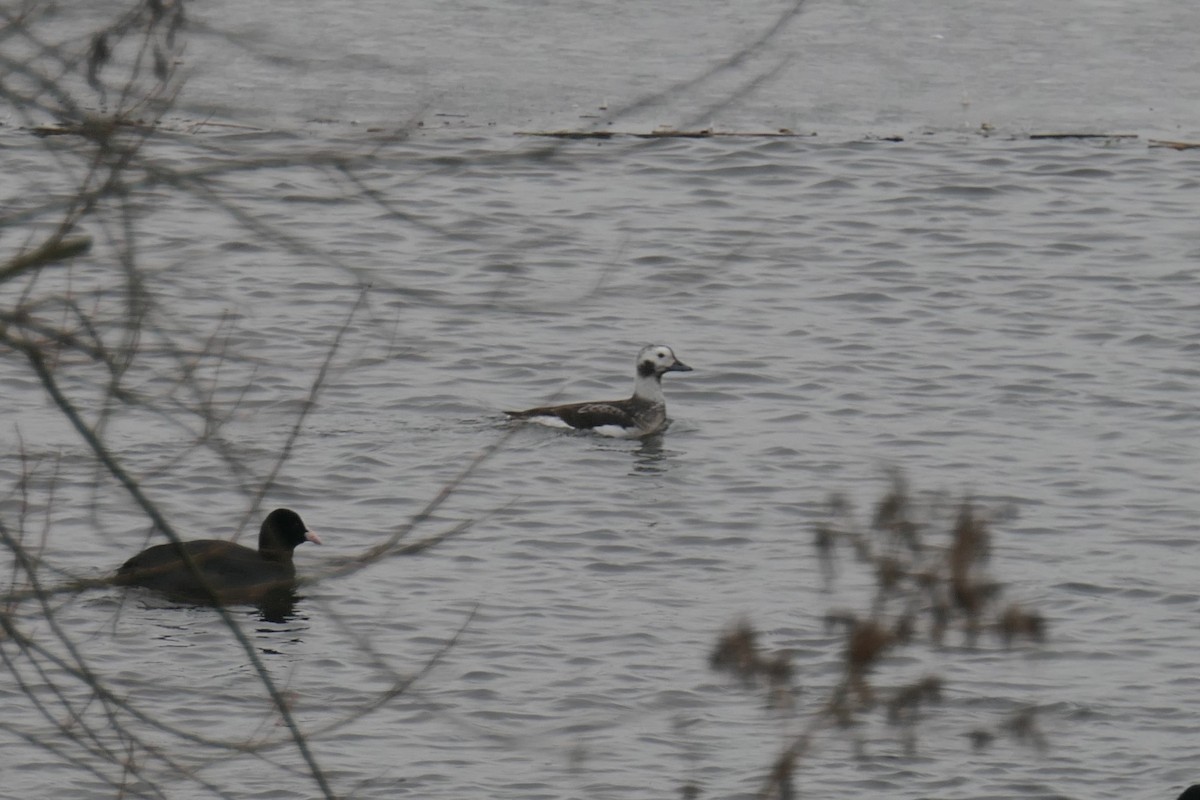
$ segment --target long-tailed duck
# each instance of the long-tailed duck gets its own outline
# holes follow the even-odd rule
[[[587,402],[541,407],[520,411],[505,412],[510,418],[533,421],[548,425],[590,431],[608,436],[639,437],[660,431],[667,422],[665,401],[661,384],[662,375],[671,371],[692,371],[691,367],[678,360],[669,346],[650,345],[641,349],[636,358],[636,374],[633,395],[627,399],[611,401]]]

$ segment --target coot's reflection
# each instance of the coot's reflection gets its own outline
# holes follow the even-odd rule
[[[295,592],[292,587],[277,587],[267,591],[260,601],[256,604],[263,621],[274,623],[281,623],[286,622],[294,616],[296,603],[301,599]]]

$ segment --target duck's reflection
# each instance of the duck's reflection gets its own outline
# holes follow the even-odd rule
[[[667,470],[669,463],[667,459],[667,452],[664,448],[664,436],[660,433],[641,437],[639,446],[633,451],[634,459],[632,474],[662,474]]]

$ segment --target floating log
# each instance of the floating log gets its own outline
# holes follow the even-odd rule
[[[545,137],[567,139],[607,139],[623,137],[655,139],[660,138],[707,138],[730,137],[771,138],[788,138],[813,137],[816,133],[798,133],[785,128],[774,131],[717,131],[710,129],[687,130],[667,129],[660,129],[652,131],[579,131],[569,130],[547,131],[516,131],[514,135],[532,137]]]
[[[1200,149],[1200,143],[1194,142],[1188,142],[1164,140],[1157,140],[1151,139],[1148,146],[1155,147],[1164,147],[1177,150]]]
[[[140,130],[150,130],[157,127],[157,123],[136,119],[98,115],[89,115],[77,122],[65,122],[36,125],[28,129],[35,137],[44,138],[52,136],[74,135],[92,138],[105,138],[118,127]]]
[[[1093,133],[1071,132],[1065,132],[1061,133],[1037,133],[1028,135],[1030,139],[1133,139],[1139,138],[1137,134],[1123,133]]]

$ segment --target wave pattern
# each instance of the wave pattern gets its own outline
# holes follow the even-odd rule
[[[1032,658],[979,653],[953,660],[947,715],[920,742],[921,759],[858,760],[837,736],[805,765],[799,785],[814,797],[885,791],[892,797],[1146,795],[1156,764],[1192,765],[1190,710],[1198,703],[1195,570],[1200,426],[1200,279],[1191,155],[1117,145],[940,138],[912,143],[736,140],[568,143],[545,157],[500,138],[427,137],[388,146],[357,178],[394,204],[388,211],[323,171],[292,165],[225,176],[224,195],[268,228],[294,238],[304,251],[247,231],[204,202],[169,196],[147,214],[143,258],[163,265],[154,279],[180,331],[222,335],[228,357],[213,394],[236,408],[225,431],[243,448],[250,476],[269,470],[336,335],[369,285],[270,503],[297,507],[327,544],[297,552],[302,574],[379,543],[507,430],[501,411],[539,403],[626,396],[633,352],[644,342],[667,342],[696,372],[665,378],[672,427],[659,441],[623,442],[523,427],[419,531],[425,535],[473,519],[472,528],[419,557],[387,559],[361,573],[308,586],[297,618],[252,634],[304,725],[320,728],[353,711],[397,678],[367,657],[353,631],[395,672],[416,673],[478,606],[477,617],[436,668],[386,707],[315,737],[317,757],[362,797],[670,796],[691,779],[710,797],[751,797],[779,745],[779,722],[705,666],[719,630],[744,615],[793,656],[805,685],[831,684],[840,654],[821,617],[840,598],[824,593],[810,534],[825,495],[836,490],[871,501],[887,467],[902,466],[917,486],[974,496],[1020,512],[997,536],[996,571],[1052,617],[1051,641]],[[138,598],[117,611],[119,595],[96,593],[72,605],[62,624],[112,634],[92,642],[111,683],[176,726],[214,738],[268,735],[280,724],[240,653],[211,613]],[[147,423],[123,435],[124,457],[195,536],[232,533],[248,477],[214,470],[213,460],[176,458],[188,433]],[[1041,705],[1062,740],[1051,762],[1003,746],[977,756],[963,775],[964,730],[1018,702]],[[115,566],[147,539],[112,509],[100,529],[83,513],[57,517],[79,545],[58,553],[77,574]],[[24,443],[47,454],[69,446],[32,385],[10,384],[13,416],[48,433]],[[278,774],[240,759],[200,766],[245,797],[277,796]],[[93,497],[86,468],[60,474],[59,502],[83,504]],[[13,790],[54,782],[53,765],[14,771]],[[898,747],[883,728],[862,733],[875,753]],[[73,797],[107,796],[107,787],[71,779]],[[270,153],[282,143],[267,135],[241,142]],[[171,360],[145,386],[167,391]],[[161,156],[186,167],[194,157],[182,146]],[[6,457],[0,467],[11,480],[22,466]]]

